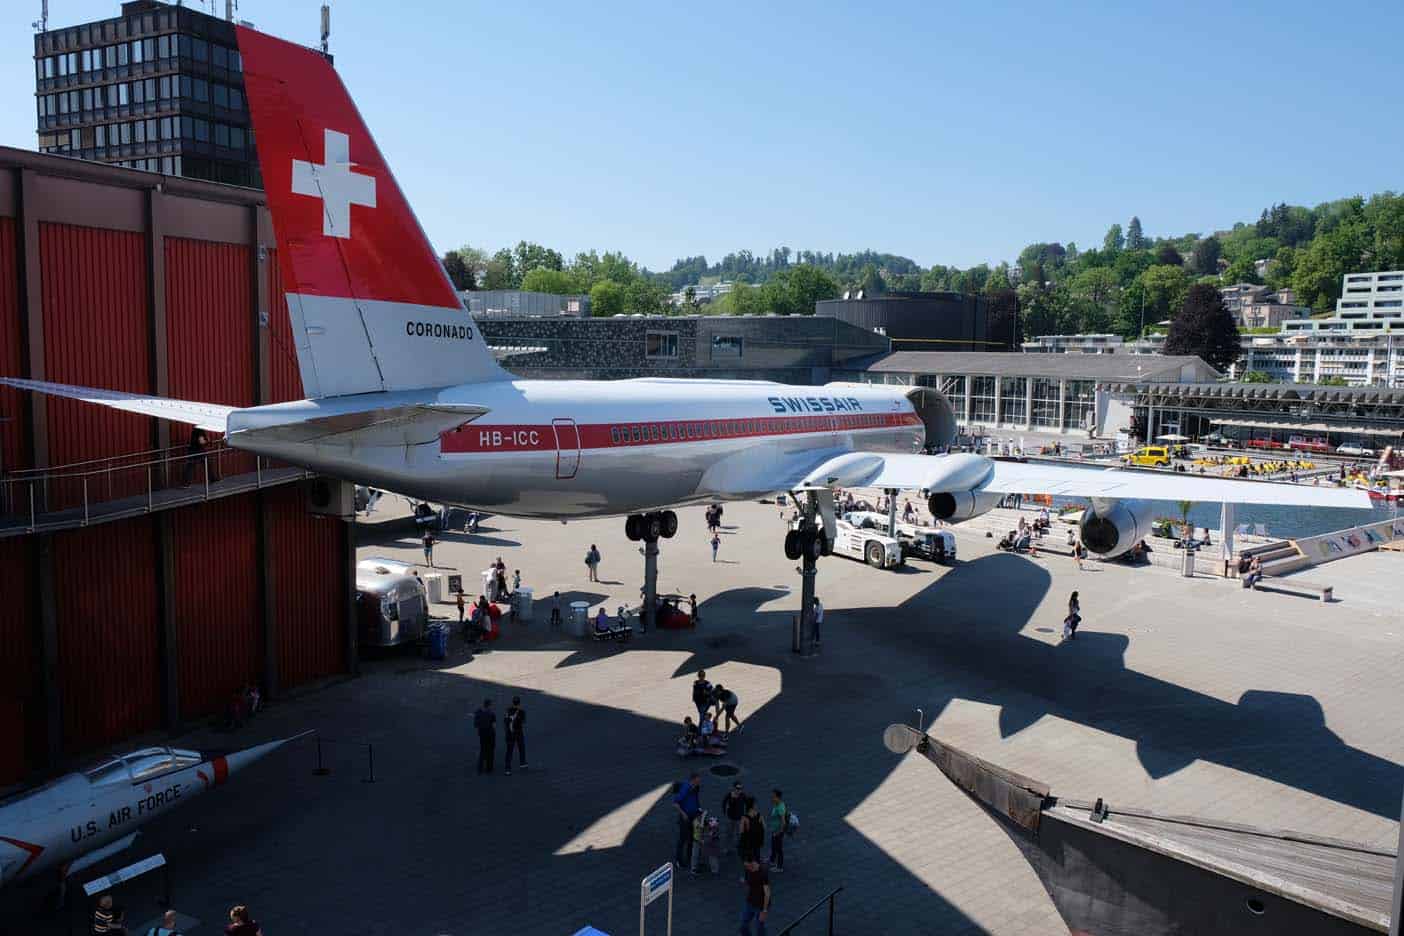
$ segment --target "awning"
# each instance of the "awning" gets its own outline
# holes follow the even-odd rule
[[[1308,432],[1324,434],[1333,432],[1344,435],[1371,435],[1397,438],[1404,434],[1404,430],[1387,428],[1334,425],[1323,423],[1302,423],[1234,418],[1210,418],[1210,425],[1283,430],[1294,432]]]

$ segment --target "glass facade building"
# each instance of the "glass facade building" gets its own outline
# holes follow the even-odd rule
[[[233,23],[194,10],[149,0],[122,3],[120,17],[42,32],[35,36],[36,119],[39,150],[136,169],[252,187],[262,187],[244,88],[243,71]]]

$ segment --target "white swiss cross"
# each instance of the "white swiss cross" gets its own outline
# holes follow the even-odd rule
[[[324,165],[293,159],[292,174],[292,193],[323,199],[324,235],[346,239],[350,238],[350,205],[372,207],[376,205],[376,186],[374,177],[353,172],[349,154],[349,136],[327,128],[324,132]]]

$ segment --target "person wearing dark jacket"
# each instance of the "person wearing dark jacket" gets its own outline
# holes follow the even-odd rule
[[[229,911],[230,922],[224,929],[226,936],[262,936],[262,932],[258,924],[254,921],[248,908],[242,905],[237,905]]]
[[[743,862],[750,860],[759,860],[765,837],[765,826],[758,807],[753,797],[747,797],[745,814],[740,824],[738,835],[738,852]]]
[[[741,781],[736,781],[733,786],[723,798],[721,804],[721,812],[724,819],[723,829],[725,837],[724,848],[736,848],[739,843],[739,833],[741,821],[745,815],[746,803],[746,797]]]
[[[528,768],[526,759],[524,733],[526,717],[524,709],[521,705],[520,697],[514,696],[511,705],[503,717],[504,729],[506,737],[506,749],[504,765],[506,775],[511,775],[512,771],[511,767],[514,749],[518,752],[520,768],[524,770]]]
[[[479,774],[492,774],[495,757],[496,717],[492,707],[492,700],[489,698],[484,700],[483,706],[474,714],[474,725],[478,735],[479,745],[479,754],[477,768]]]
[[[711,683],[706,679],[705,671],[699,671],[692,689],[692,700],[697,710],[699,723],[713,704]]]

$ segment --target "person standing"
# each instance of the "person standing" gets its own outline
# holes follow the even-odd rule
[[[1079,538],[1073,542],[1073,553],[1079,572],[1084,569],[1083,563],[1085,556],[1085,548]]]
[[[104,894],[98,899],[97,906],[93,913],[90,928],[91,936],[106,936],[111,929],[114,920],[113,903],[113,897],[109,894]]]
[[[458,616],[458,622],[462,632],[465,618],[465,599],[464,594],[461,589],[457,594],[456,599],[456,604]]]
[[[753,857],[745,863],[742,884],[746,891],[739,931],[742,936],[765,936],[767,920],[772,898],[772,890],[767,870]],[[753,921],[757,924],[754,931],[751,925]]]
[[[743,724],[736,714],[736,709],[739,702],[738,696],[732,691],[718,683],[713,691],[713,697],[717,705],[725,715],[726,721],[725,727],[721,727],[721,715],[719,714],[717,719],[719,729],[726,733],[730,732],[735,725],[735,730],[740,730]]]
[[[562,618],[560,604],[560,594],[557,590],[553,595],[549,621],[549,626],[553,629],[559,629],[562,625]]]
[[[777,787],[772,793],[772,805],[768,822],[771,841],[769,865],[777,873],[784,871],[784,852],[783,847],[785,835],[788,827],[788,810],[783,800],[782,791]]]
[[[693,844],[693,822],[701,811],[700,802],[701,775],[694,771],[687,781],[673,798],[673,805],[677,813],[678,835],[675,853],[675,866],[679,869],[688,868],[691,874],[697,873],[690,868]]]
[[[596,545],[592,543],[587,552],[585,559],[588,571],[588,578],[590,582],[598,582],[598,567],[601,560],[601,555]]]
[[[817,595],[814,599],[813,609],[815,644],[821,643],[821,630],[824,614],[824,609]]]
[[[710,541],[712,556],[712,562],[716,564],[720,543],[719,534],[714,532]]]
[[[1075,639],[1077,628],[1081,621],[1079,595],[1078,591],[1073,591],[1069,599],[1067,616],[1064,623],[1064,636],[1068,639]]]
[[[432,556],[434,544],[434,536],[432,530],[426,528],[423,534],[422,543],[426,566],[433,567]]]
[[[242,905],[235,905],[229,912],[230,923],[224,928],[225,936],[262,936],[262,931],[246,906]]]
[[[721,809],[725,847],[729,849],[739,848],[741,823],[744,819],[747,799],[741,781],[736,781],[722,800]]]
[[[477,731],[479,743],[479,754],[477,768],[478,774],[492,774],[495,757],[496,717],[492,707],[492,699],[484,699],[483,706],[474,714],[474,724]]]
[[[524,770],[528,769],[525,746],[524,731],[526,718],[524,709],[521,705],[520,697],[514,695],[511,705],[503,717],[503,721],[506,738],[506,748],[504,764],[505,775],[511,775],[512,771],[511,767],[514,749],[518,754],[520,768]]]
[[[167,910],[163,915],[159,924],[147,929],[145,936],[182,936],[177,927],[177,915],[175,910]]]
[[[697,711],[699,724],[712,704],[712,686],[706,678],[705,671],[699,671],[692,688],[692,700]]]
[[[738,831],[738,850],[743,863],[749,860],[759,861],[765,835],[764,822],[755,798],[748,796],[746,800],[746,811]]]

